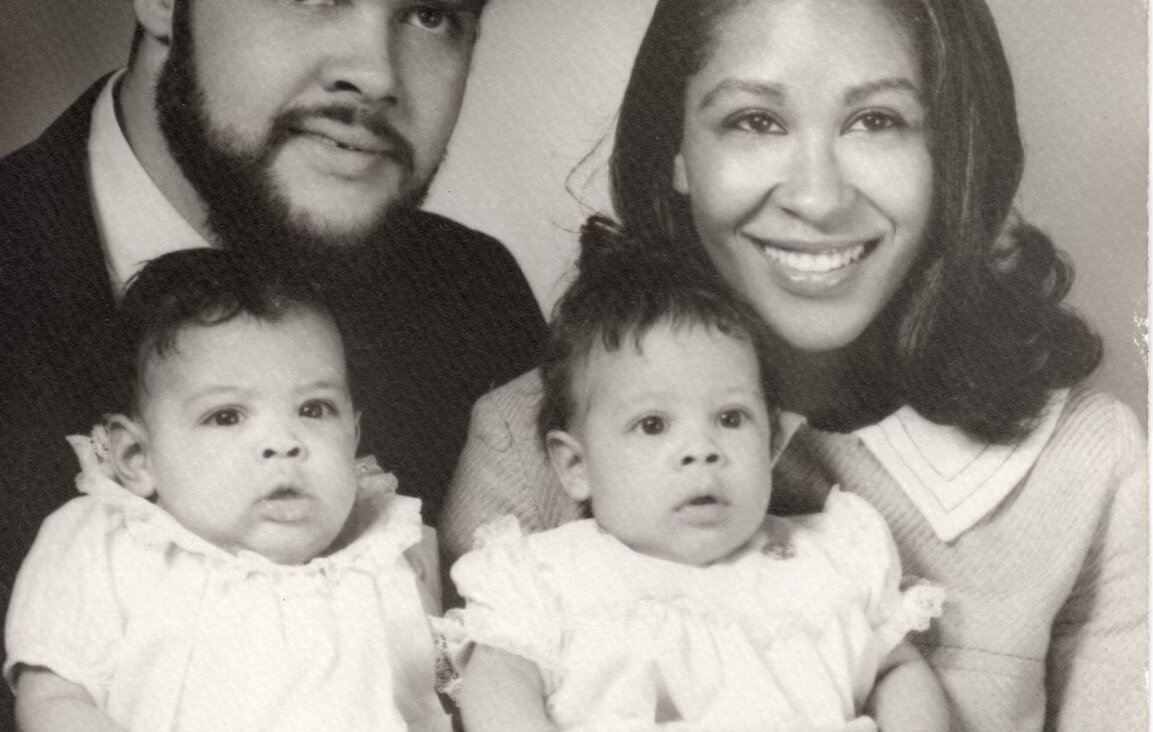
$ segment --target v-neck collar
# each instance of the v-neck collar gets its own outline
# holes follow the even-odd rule
[[[1070,391],[1064,389],[1054,392],[1034,429],[1020,442],[1007,445],[994,445],[975,440],[956,427],[933,423],[905,405],[881,422],[854,431],[920,511],[941,541],[951,542],[994,510],[1030,470],[1053,434]]]

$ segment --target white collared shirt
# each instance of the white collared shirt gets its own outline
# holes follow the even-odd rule
[[[211,246],[165,197],[142,166],[130,146],[119,124],[115,108],[114,91],[124,72],[122,68],[107,81],[94,106],[88,144],[89,159],[88,176],[95,217],[105,261],[114,294],[119,299],[129,278],[149,260],[171,251]]]

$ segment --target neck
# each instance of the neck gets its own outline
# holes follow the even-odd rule
[[[164,57],[157,48],[149,48],[147,40],[132,65],[121,79],[114,96],[118,122],[134,154],[155,185],[183,218],[191,224],[206,241],[213,241],[215,237],[207,225],[205,204],[189,182],[172,156],[160,127],[155,105],[155,89]]]
[[[785,409],[805,416],[814,427],[833,431],[850,431],[879,421],[899,406],[898,388],[893,379],[892,354],[875,340],[863,338],[843,349],[829,352],[807,352],[785,349],[774,370],[781,403]]]

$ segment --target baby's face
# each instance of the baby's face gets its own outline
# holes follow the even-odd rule
[[[598,525],[638,552],[700,567],[724,558],[749,540],[765,518],[771,492],[770,425],[755,352],[750,344],[709,328],[658,323],[642,337],[639,352],[629,338],[613,353],[597,347],[574,379],[574,397],[584,410],[578,414],[572,435],[582,453],[578,470]]]
[[[178,333],[174,348],[162,357],[151,357],[145,370],[141,414],[145,435],[143,465],[156,489],[158,504],[194,533],[231,553],[249,549],[281,564],[300,564],[324,552],[334,541],[350,514],[356,493],[355,455],[358,439],[357,415],[352,404],[340,336],[329,319],[302,308],[289,313],[277,322],[266,322],[244,315],[214,326],[187,326]]]

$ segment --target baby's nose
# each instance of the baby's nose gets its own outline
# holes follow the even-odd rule
[[[682,466],[687,466],[695,463],[714,464],[720,461],[720,454],[716,449],[710,448],[690,450],[683,455],[680,462]]]
[[[279,455],[291,458],[299,457],[301,453],[301,449],[299,445],[295,445],[287,448],[283,447],[266,447],[263,451],[262,456],[266,459],[270,459]]]

